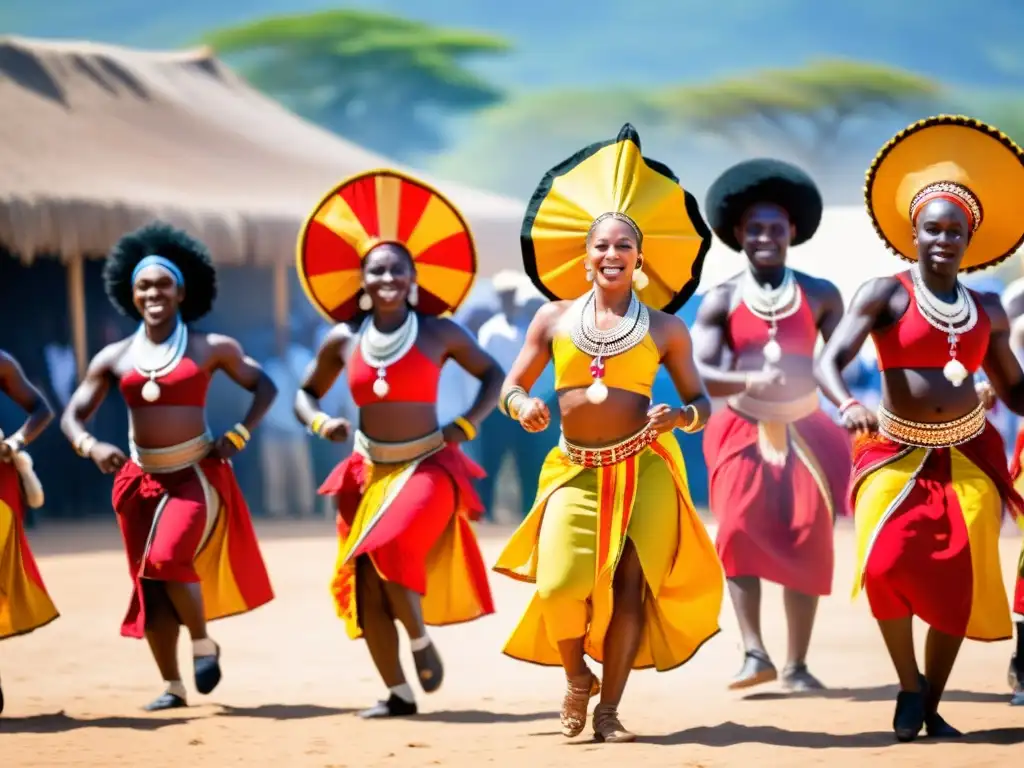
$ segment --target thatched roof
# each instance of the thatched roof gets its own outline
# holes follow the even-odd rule
[[[0,37],[0,245],[27,262],[40,255],[101,257],[121,234],[158,217],[183,227],[205,241],[219,261],[227,263],[265,263],[293,260],[297,230],[302,220],[331,185],[350,173],[394,164],[309,123],[259,93],[205,49],[171,53],[141,51],[99,44]],[[519,263],[518,233],[524,206],[516,201],[442,182],[436,184],[462,208],[479,243],[482,276]]]

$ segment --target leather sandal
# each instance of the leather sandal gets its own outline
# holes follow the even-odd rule
[[[600,693],[601,686],[598,677],[589,669],[585,675],[567,678],[567,686],[560,713],[561,729],[564,736],[571,738],[577,736],[582,732],[586,725],[589,700]]]
[[[612,705],[600,704],[594,710],[593,723],[595,738],[598,742],[613,743],[627,743],[636,741],[636,735],[626,730],[619,719],[616,707]]]

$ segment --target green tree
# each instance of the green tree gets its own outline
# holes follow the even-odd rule
[[[912,113],[916,115],[935,104],[943,94],[941,87],[929,78],[884,65],[840,60],[821,60],[800,68],[764,70],[750,75],[694,86],[683,86],[665,90],[657,99],[667,121],[718,136],[744,151],[763,151],[766,145],[786,150],[811,170],[826,171],[858,121],[875,119],[891,114]]]
[[[219,53],[236,58],[243,74],[253,85],[300,114],[368,148],[405,161],[421,152],[435,152],[443,146],[442,120],[449,115],[470,112],[499,102],[503,95],[498,88],[472,72],[465,63],[474,57],[508,52],[509,44],[498,37],[467,31],[439,28],[420,22],[380,13],[355,10],[333,10],[307,14],[269,17],[246,24],[213,30],[203,40]]]

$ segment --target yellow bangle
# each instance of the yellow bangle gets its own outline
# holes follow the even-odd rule
[[[698,409],[693,404],[688,404],[683,410],[687,412],[692,412],[692,417],[687,424],[682,430],[685,434],[692,434],[700,431],[703,427],[703,425],[699,423],[700,415]]]
[[[89,452],[98,440],[90,434],[86,433],[82,433],[76,440],[73,447],[80,457],[87,458],[89,454]]]
[[[241,423],[236,423],[233,428],[234,432],[240,436],[247,444],[251,439],[251,434],[249,430]]]
[[[234,445],[237,450],[241,451],[246,446],[246,442],[243,437],[232,430],[228,430],[225,434],[225,437]]]
[[[452,422],[456,425],[464,432],[470,441],[476,438],[477,432],[476,428],[474,426],[467,418],[461,416],[455,418]]]
[[[324,424],[328,421],[329,417],[324,412],[318,412],[313,418],[309,425],[310,432],[317,436],[321,436],[321,430]]]
[[[528,399],[529,395],[524,392],[515,392],[514,396],[510,396],[507,403],[508,409],[508,416],[515,421],[519,421],[519,408],[518,406],[523,400]]]

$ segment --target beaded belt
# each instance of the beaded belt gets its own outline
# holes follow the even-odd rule
[[[354,451],[375,464],[399,464],[421,459],[442,449],[445,444],[442,432],[438,430],[425,436],[411,441],[401,442],[381,442],[370,439],[362,431],[357,431],[354,435]]]
[[[138,447],[130,437],[130,451],[132,459],[146,472],[151,474],[170,473],[182,470],[202,460],[208,454],[213,442],[212,434],[208,431],[203,434],[182,443],[172,446],[153,449]]]
[[[979,404],[976,408],[966,415],[953,421],[940,423],[923,423],[906,420],[897,416],[883,406],[878,407],[879,432],[895,442],[917,447],[949,447],[965,443],[981,434],[986,426],[986,417],[983,405]]]
[[[641,452],[658,439],[658,433],[645,426],[642,430],[619,442],[611,445],[599,447],[588,447],[575,445],[566,440],[564,434],[560,435],[559,446],[571,463],[589,468],[608,466],[621,462]]]

